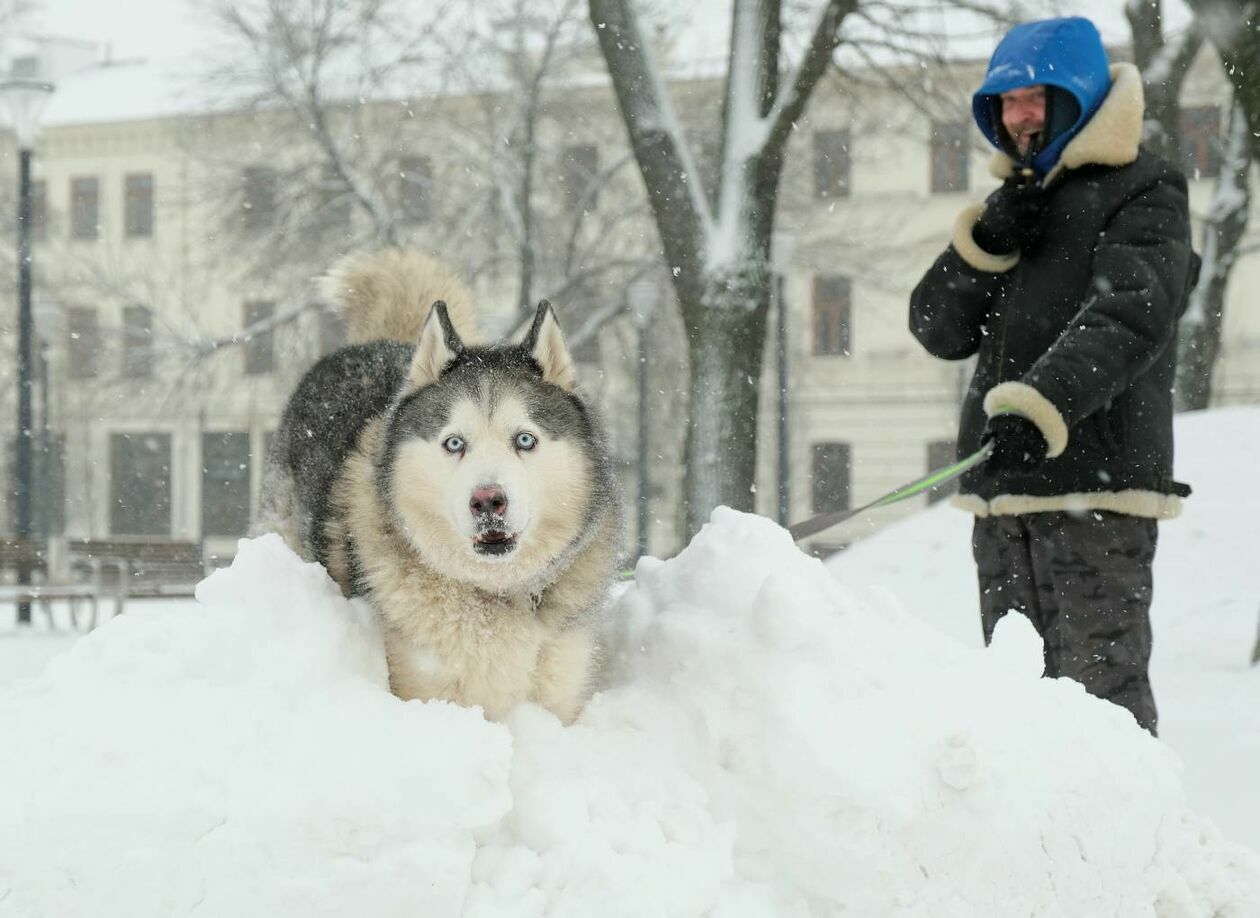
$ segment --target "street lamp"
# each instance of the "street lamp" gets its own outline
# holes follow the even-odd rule
[[[31,158],[40,116],[54,88],[51,83],[28,79],[10,79],[0,83],[0,97],[8,111],[15,133],[19,155],[17,236],[18,240],[18,396],[16,462],[16,519],[15,534],[19,540],[29,539],[32,526],[32,444],[33,322],[31,306]],[[21,602],[18,607],[18,624],[30,624],[30,602]],[[29,584],[30,571],[19,566],[18,584]]]
[[[777,443],[777,492],[778,502],[777,515],[779,523],[785,526],[790,523],[790,442],[788,380],[788,307],[786,293],[786,278],[796,246],[795,235],[787,231],[775,230],[771,240],[771,261],[776,320],[776,362],[778,393]]]
[[[659,287],[654,281],[642,280],[631,284],[628,289],[628,301],[638,331],[638,391],[637,420],[638,426],[637,447],[637,502],[636,531],[638,556],[642,557],[648,553],[649,506],[650,479],[649,468],[650,463],[648,430],[649,423],[648,357],[650,320],[660,295]]]

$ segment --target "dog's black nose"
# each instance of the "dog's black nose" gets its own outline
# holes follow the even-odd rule
[[[470,502],[470,511],[475,515],[493,514],[501,517],[505,515],[508,505],[508,499],[504,490],[498,485],[480,486],[474,490]]]

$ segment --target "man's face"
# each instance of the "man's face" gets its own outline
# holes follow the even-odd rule
[[[1034,85],[1001,93],[1002,121],[1004,127],[1014,142],[1021,156],[1026,155],[1035,135],[1041,133],[1045,127],[1046,89],[1044,85]]]

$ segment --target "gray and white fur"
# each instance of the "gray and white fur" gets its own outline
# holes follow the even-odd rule
[[[481,708],[496,719],[521,702],[535,701],[571,723],[590,692],[599,657],[595,630],[616,570],[622,523],[621,497],[600,420],[575,387],[572,364],[553,310],[545,301],[521,341],[490,346],[477,344],[471,296],[442,267],[413,251],[390,250],[343,261],[329,275],[324,290],[344,309],[355,342],[321,359],[301,380],[286,406],[264,470],[262,510],[254,531],[277,531],[302,558],[322,563],[348,596],[365,596],[381,619],[393,692],[404,699],[444,699]],[[387,339],[420,328],[413,343]]]

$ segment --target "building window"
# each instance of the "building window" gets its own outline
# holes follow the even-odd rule
[[[814,133],[813,155],[814,193],[815,199],[824,199],[849,196],[850,191],[850,173],[851,165],[849,147],[850,135],[848,130],[825,130]]]
[[[110,519],[111,533],[117,535],[156,535],[169,536],[171,532],[171,436],[163,433],[111,434],[110,443]]]
[[[931,191],[935,193],[965,191],[969,188],[969,128],[966,122],[933,122],[931,137]]]
[[[944,440],[932,441],[927,444],[927,472],[935,471],[953,464],[956,460],[956,444],[954,440]],[[929,490],[927,494],[927,500],[929,504],[935,503],[957,492],[958,488],[958,483],[956,479],[945,484]]]
[[[1181,108],[1180,121],[1181,142],[1183,147],[1185,173],[1192,178],[1205,178],[1216,177],[1219,173],[1221,162],[1221,148],[1220,143],[1221,121],[1220,108],[1215,106]]]
[[[349,236],[352,217],[352,202],[347,181],[332,166],[326,166],[323,171],[320,186],[320,212],[318,220],[321,227],[343,236]]]
[[[202,433],[202,491],[201,498],[202,518],[201,531],[203,536],[242,536],[248,532],[250,517],[250,457],[248,432]]]
[[[347,343],[348,333],[346,321],[339,311],[329,308],[319,311],[319,343],[321,355],[329,354],[341,348]]]
[[[572,214],[584,210],[593,210],[595,206],[595,197],[593,189],[598,171],[598,148],[592,145],[573,145],[565,148],[563,155],[560,179],[564,192],[564,202],[566,210]]]
[[[99,239],[99,183],[96,177],[80,177],[71,179],[71,230],[73,239]]]
[[[152,175],[148,173],[126,175],[125,180],[125,232],[128,237],[149,237],[153,234],[154,214],[153,198],[154,184]]]
[[[277,177],[274,169],[263,166],[249,166],[242,171],[242,224],[246,230],[259,230],[271,226],[274,220],[276,207],[276,191]]]
[[[151,309],[141,306],[128,306],[123,308],[123,350],[122,371],[124,376],[130,378],[151,377],[154,363],[152,317]]]
[[[274,343],[274,331],[271,327],[263,331],[251,332],[251,327],[274,318],[275,306],[273,302],[249,302],[244,305],[244,327],[248,336],[244,342],[245,370],[246,375],[261,375],[273,372],[275,366]]]
[[[43,240],[47,238],[48,231],[47,224],[47,182],[41,179],[31,181],[30,189],[31,199],[30,228],[31,238],[35,240]]]
[[[851,352],[851,283],[848,277],[832,275],[819,275],[814,278],[812,291],[813,303],[813,355],[818,356],[849,356]]]
[[[404,221],[415,223],[428,223],[433,217],[433,175],[431,159],[426,156],[400,158],[399,169],[398,204],[401,217]]]
[[[835,442],[826,442],[813,444],[811,473],[813,513],[826,513],[850,509],[851,464],[851,449],[849,443]]]
[[[95,377],[98,371],[98,357],[100,346],[100,336],[97,309],[90,307],[70,307],[66,310],[67,330],[68,373],[71,379],[87,379]]]

